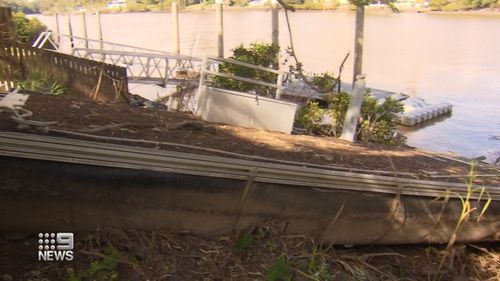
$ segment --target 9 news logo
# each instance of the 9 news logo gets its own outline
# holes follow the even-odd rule
[[[74,243],[74,237],[73,233],[39,233],[38,236],[38,261],[72,261],[74,257],[73,253]]]

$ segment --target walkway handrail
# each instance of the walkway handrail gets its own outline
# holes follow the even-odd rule
[[[71,38],[90,42],[101,43],[119,47],[128,48],[145,51],[145,52],[154,53],[165,54],[169,54],[169,53],[162,51],[151,49],[140,47],[132,46],[124,44],[98,40],[94,39],[90,39],[76,36],[64,35],[60,34],[62,35],[57,35],[62,38],[67,38],[71,39]]]
[[[118,51],[108,50],[103,50],[84,48],[72,48],[73,52],[81,51],[85,52],[89,54],[92,54],[107,55],[105,56],[112,55],[133,56],[150,58],[167,59],[177,59],[193,61],[203,61],[199,58],[185,55],[181,55],[166,53],[156,54],[137,52]]]
[[[280,99],[281,97],[282,86],[284,73],[282,71],[256,65],[249,64],[231,59],[216,57],[204,56],[200,76],[200,86],[205,84],[205,74],[208,74],[216,76],[223,77],[262,86],[271,87],[276,89],[275,99]],[[250,78],[220,72],[216,71],[208,70],[208,65],[214,63],[228,63],[250,68],[258,70],[272,73],[277,75],[276,83],[270,83],[264,82]]]

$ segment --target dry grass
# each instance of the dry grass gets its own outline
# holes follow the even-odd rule
[[[415,246],[399,246],[395,247],[369,246],[347,248],[343,246],[323,248],[316,244],[312,238],[298,235],[281,235],[281,230],[271,225],[252,229],[232,236],[217,236],[205,237],[186,232],[138,231],[115,229],[98,230],[76,244],[76,262],[64,264],[50,264],[27,273],[24,278],[35,280],[66,280],[71,275],[82,277],[98,265],[107,264],[112,260],[110,267],[102,266],[102,270],[93,275],[93,280],[289,280],[358,280],[430,280],[439,275],[441,280],[500,280],[500,250],[497,245],[480,246],[476,245],[456,245],[447,254],[446,264],[438,271],[440,261],[445,253],[445,247]],[[75,280],[90,280],[84,278]]]

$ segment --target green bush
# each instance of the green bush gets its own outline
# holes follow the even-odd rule
[[[431,9],[436,10],[449,11],[472,10],[484,8],[494,8],[500,6],[500,1],[496,0],[431,0],[430,5]]]
[[[47,30],[47,27],[36,18],[32,18],[30,19],[26,17],[24,13],[20,12],[13,13],[13,18],[16,28],[16,37],[19,42],[31,44],[38,36],[41,33]]]
[[[128,2],[125,8],[125,11],[128,12],[142,12],[149,11],[149,10],[147,5],[143,3],[133,2]]]
[[[230,0],[229,5],[230,6],[235,6],[244,7],[249,5],[248,0]]]
[[[59,83],[51,76],[47,73],[43,71],[37,70],[31,72],[26,79],[18,81],[18,86],[22,89],[45,94],[60,95],[65,94],[66,90],[65,86]]]
[[[232,50],[233,54],[230,58],[238,61],[270,68],[277,69],[279,65],[277,59],[279,52],[279,46],[261,43],[253,43],[247,48],[241,45]],[[249,78],[269,83],[276,83],[277,75],[273,73],[268,72],[229,63],[222,63],[218,66],[220,72],[242,77]],[[213,78],[213,86],[220,88],[245,92],[254,92],[260,95],[267,96],[274,96],[275,90],[274,88],[267,87],[239,81],[232,79],[217,76]]]
[[[389,97],[382,104],[378,104],[374,98],[367,94],[364,100],[361,111],[361,116],[356,136],[358,140],[368,142],[398,145],[404,144],[406,140],[404,136],[400,135],[398,136],[394,119],[395,114],[403,111],[403,104]],[[307,103],[299,113],[296,121],[298,125],[306,129],[308,133],[322,135],[337,137],[341,134],[346,113],[349,106],[350,96],[347,92],[341,92],[337,94],[328,96],[326,99],[328,106],[327,108],[321,108],[317,102],[312,101]],[[330,116],[332,120],[330,124],[321,124],[322,116],[326,114]]]
[[[293,4],[293,7],[300,10],[333,10],[338,8],[339,4],[339,2],[335,0],[333,0],[329,2],[322,0],[317,1],[311,0],[306,0],[301,3],[297,4]]]

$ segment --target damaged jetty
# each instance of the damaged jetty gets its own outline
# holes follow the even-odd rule
[[[24,105],[12,111],[5,110],[1,115],[0,151],[1,155],[1,231],[32,232],[41,229],[70,229],[76,231],[92,230],[102,225],[143,229],[187,230],[204,234],[221,234],[271,222],[279,222],[284,233],[313,235],[325,243],[348,244],[380,244],[445,243],[452,237],[465,199],[477,209],[458,234],[457,241],[498,241],[500,187],[498,169],[485,164],[478,164],[470,183],[462,183],[471,167],[468,162],[448,156],[431,154],[407,148],[394,149],[379,145],[350,144],[336,139],[301,136],[201,121],[192,115],[160,109],[133,107],[123,103],[103,104],[84,97],[31,94]],[[486,211],[481,213],[487,203]]]
[[[75,49],[82,57],[20,45],[6,45],[1,48],[1,77],[7,87],[0,105],[0,233],[38,232],[45,229],[65,229],[69,231],[90,231],[104,225],[146,230],[161,229],[209,234],[228,233],[271,222],[279,226],[282,233],[310,235],[330,244],[388,244],[445,243],[456,235],[456,241],[500,241],[500,170],[485,163],[473,163],[454,156],[429,153],[406,147],[395,148],[382,145],[349,143],[335,138],[291,134],[297,103],[281,100],[283,72],[226,59],[205,57],[202,61],[185,56],[173,57],[169,55],[122,51],[107,55],[101,50]],[[156,82],[172,80],[192,85],[190,78],[198,86],[194,114],[173,111],[171,106],[148,108],[130,105],[138,102],[127,92],[128,78],[133,70],[103,62],[102,56],[119,61],[148,56],[163,73],[157,72]],[[67,94],[53,95],[14,89],[17,82],[40,68],[48,71],[62,83],[70,86]],[[217,88],[209,82],[208,76],[217,76],[274,88],[274,97],[268,97]],[[231,63],[276,74],[276,83],[264,82],[220,72],[213,66],[220,62]],[[202,69],[199,77],[189,78],[190,72],[168,67],[192,67],[196,62]],[[460,231],[456,232],[457,222],[465,211],[468,215],[467,221],[459,221]],[[154,72],[149,69],[138,73],[152,76]]]

